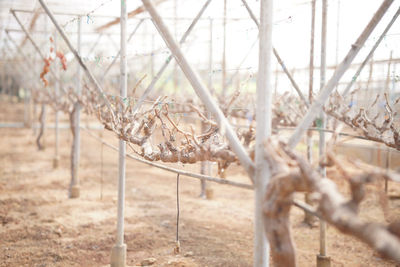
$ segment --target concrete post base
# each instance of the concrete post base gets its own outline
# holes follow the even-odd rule
[[[69,197],[72,198],[79,198],[80,196],[80,189],[79,185],[74,185],[76,186],[72,186],[70,190],[70,194]]]
[[[53,168],[56,169],[59,167],[59,158],[57,157],[53,159]]]
[[[127,248],[126,244],[121,245],[123,246],[119,246],[117,245],[112,248],[111,255],[111,262],[110,267],[125,267],[126,265],[126,256]]]
[[[317,267],[330,267],[331,265],[331,261],[330,257],[327,256],[317,255]]]
[[[206,187],[206,193],[205,191],[206,195],[206,199],[207,199],[209,200],[214,198],[214,190],[209,186]]]

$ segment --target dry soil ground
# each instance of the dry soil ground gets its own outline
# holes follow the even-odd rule
[[[116,223],[117,173],[118,154],[114,151],[101,145],[87,134],[82,131],[81,160],[79,174],[81,185],[81,198],[68,200],[67,193],[70,176],[70,153],[71,137],[68,129],[60,131],[60,167],[53,170],[54,134],[52,129],[47,129],[45,136],[46,148],[43,152],[37,150],[31,129],[14,129],[0,128],[0,266],[106,266],[109,262],[111,249],[115,242]],[[176,175],[134,161],[127,160],[127,171],[125,241],[128,249],[126,262],[130,265],[139,265],[143,259],[153,257],[157,259],[155,266],[252,266],[252,242],[253,196],[251,191],[213,184],[214,198],[210,200],[199,199],[199,181],[181,176],[181,214],[180,235],[182,254],[174,256],[176,217]],[[364,244],[329,227],[328,232],[328,253],[332,260],[332,266],[395,266],[392,262],[385,261]],[[318,224],[311,228],[302,223],[304,213],[296,208],[292,208],[292,226],[300,266],[314,266],[319,246],[319,235]],[[371,189],[371,196],[365,201],[361,213],[364,218],[381,222],[385,220],[375,189]],[[0,121],[22,121],[22,106],[0,102]],[[227,178],[246,183],[248,179],[240,167],[232,166],[228,172]],[[110,133],[103,132],[103,138],[116,145],[118,140]],[[399,211],[400,200],[392,200],[390,206],[391,211]],[[390,184],[391,195],[400,192],[398,185]],[[190,170],[197,171],[199,166],[184,166]],[[346,191],[345,183],[340,182],[342,191]],[[98,129],[94,134],[101,134]]]

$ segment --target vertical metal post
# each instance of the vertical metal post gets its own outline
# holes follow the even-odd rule
[[[339,48],[340,24],[340,16],[341,0],[338,0],[337,3],[337,16],[336,20],[337,24],[336,25],[336,49],[335,62],[335,66],[337,67],[339,60]]]
[[[226,85],[226,24],[227,6],[227,0],[224,0],[224,4],[223,23],[223,38],[222,65],[222,96],[225,97],[227,88],[225,87]]]
[[[211,18],[209,18],[209,69],[208,84],[208,88],[211,93],[213,90],[213,72],[212,74],[213,66],[213,19]]]
[[[394,88],[394,78],[393,81],[393,87],[391,91],[390,88],[391,71],[391,68],[393,56],[393,50],[391,50],[388,64],[387,77],[385,88],[386,93],[389,101],[391,101],[391,96],[392,96],[391,92],[395,93]],[[386,149],[386,156],[385,167],[387,171],[388,171],[390,167],[390,162],[391,150],[388,146]],[[384,188],[386,195],[388,191],[388,182],[389,182],[387,178],[385,178]],[[393,69],[394,69],[393,74],[395,74],[395,68],[396,64],[394,64]]]
[[[37,101],[32,100],[33,106],[32,124],[31,126],[33,131],[33,135],[36,136],[37,132],[37,122],[38,106],[36,102]],[[34,54],[34,58],[33,60],[35,67],[36,65],[36,64],[35,64],[37,60],[37,54]],[[36,73],[40,73],[40,64],[38,64],[37,63],[37,68],[39,68],[39,72]],[[36,67],[35,70],[36,72]]]
[[[155,52],[154,54],[155,48],[155,35],[154,32],[151,36],[151,78],[154,79],[155,73]]]
[[[104,72],[102,78],[102,83],[104,83],[104,80],[111,68],[120,57],[120,55],[121,51],[119,50],[115,57],[114,57],[112,61],[108,66]],[[132,32],[129,36],[127,40],[127,44],[130,41],[137,31],[140,26],[144,21],[144,19],[143,19],[139,21],[139,22],[136,26]],[[145,32],[147,32],[146,30]]]
[[[57,109],[55,112],[55,147],[53,163],[53,168],[58,168],[59,164],[59,112]],[[55,74],[58,79],[55,79],[55,88],[54,86],[55,94],[55,98],[58,99],[59,97],[59,83],[60,77],[59,72],[59,68],[56,64],[55,73]],[[58,34],[56,31],[54,34],[54,48],[55,52],[57,52],[58,38]]]
[[[396,90],[396,76],[395,78],[396,72],[396,68],[397,64],[395,62],[393,66],[393,70],[392,74],[393,72],[392,85],[392,92],[394,93]]]
[[[322,18],[321,41],[321,56],[320,79],[320,92],[324,88],[326,80],[326,55],[327,33],[327,0],[322,0]],[[317,267],[326,267],[330,266],[330,259],[327,255],[326,248],[326,222],[320,219],[320,252],[317,256]],[[326,146],[325,139],[325,134],[324,130],[326,127],[326,116],[324,112],[320,110],[320,117],[317,121],[317,126],[321,129],[319,132],[319,159],[321,160],[325,155]],[[321,166],[320,171],[322,177],[326,177],[326,168]]]
[[[211,93],[212,91],[212,82],[213,74],[212,76],[213,58],[213,19],[209,17],[209,57],[208,78],[208,88]],[[207,185],[205,180],[201,180],[201,190],[200,197],[205,198],[211,198],[211,192],[212,192],[210,188],[207,188]],[[211,167],[210,162],[206,161],[202,161],[201,164],[201,174],[211,175]],[[208,129],[205,129],[203,122],[202,124],[202,132],[204,132]],[[208,119],[209,117],[210,119],[211,115],[208,111]]]
[[[279,82],[279,68],[278,64],[276,64],[275,71],[275,76],[274,91],[274,97],[275,99],[278,95],[277,94]]]
[[[119,139],[119,162],[118,185],[118,201],[117,224],[117,241],[111,252],[111,267],[124,267],[126,262],[126,244],[124,244],[124,217],[125,195],[125,170],[126,164],[125,160],[126,156],[126,146],[125,141]],[[127,96],[127,60],[126,53],[127,39],[126,35],[127,31],[127,4],[126,0],[121,0],[121,14],[120,23],[121,27],[120,54],[121,57],[120,62],[120,95],[124,100]],[[120,110],[121,111],[125,108],[121,105]]]
[[[47,108],[46,104],[42,103],[41,106],[41,110],[39,118],[40,122],[40,128],[37,140],[38,146],[40,143],[40,139],[42,139],[42,145],[44,146],[39,146],[39,150],[45,149],[45,140],[46,122]],[[47,22],[47,18],[48,17],[44,16],[44,25],[45,39],[49,38],[48,37],[48,29],[47,31],[48,26]]]
[[[387,77],[385,87],[385,92],[387,93],[388,97],[389,101],[390,99],[391,94],[390,89],[390,82],[391,72],[391,68],[393,57],[393,50],[391,50],[390,53],[390,55],[387,67]]]
[[[71,115],[74,116],[73,141],[71,155],[71,179],[70,190],[69,194],[70,198],[78,198],[80,195],[79,178],[78,174],[80,157],[80,105],[78,101],[74,104],[74,114]],[[77,24],[77,51],[78,55],[81,55],[81,31],[82,21],[81,17],[78,17]],[[78,63],[77,67],[76,86],[75,91],[77,95],[81,95],[81,67]]]
[[[178,18],[177,1],[179,0],[174,0],[174,36],[176,41],[178,38],[178,29],[177,24],[178,26],[178,21],[177,16]],[[178,73],[177,69],[177,65],[176,61],[174,61],[173,70],[173,84],[174,92],[178,92],[177,91],[179,84]]]
[[[256,112],[257,126],[256,136],[255,159],[256,167],[254,183],[255,184],[254,207],[255,214],[254,221],[254,261],[253,266],[269,266],[269,246],[264,229],[268,227],[263,221],[263,206],[265,195],[265,190],[270,177],[269,167],[264,158],[264,140],[269,137],[271,133],[271,124],[272,68],[271,62],[272,58],[272,40],[273,18],[273,0],[261,0],[260,7],[259,48],[259,61],[257,79],[257,108]]]
[[[314,59],[315,37],[315,22],[316,4],[316,0],[312,0],[311,5],[311,30],[310,47],[310,51],[309,74],[309,85],[308,100],[311,106],[313,96],[314,74]],[[312,162],[313,149],[313,145],[312,140],[313,132],[308,130],[307,135],[307,158],[309,162]],[[304,222],[308,224],[308,225],[312,225],[315,221],[315,217],[311,214],[307,212],[305,212]],[[310,198],[310,195],[306,193],[305,196],[305,202],[310,205],[312,205]]]

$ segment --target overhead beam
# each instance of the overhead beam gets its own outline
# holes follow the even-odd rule
[[[35,10],[31,22],[29,26],[29,32],[31,32],[34,28],[37,20],[39,16],[39,14],[38,10]],[[21,43],[20,46],[21,47],[23,47],[28,39],[26,36]]]
[[[116,18],[116,19],[112,21],[97,28],[95,29],[98,31],[102,31],[110,27],[119,23],[120,23],[120,18]],[[140,6],[134,10],[128,13],[128,14],[127,18],[129,19],[134,17],[139,14],[143,13],[145,10],[144,6]],[[154,3],[155,5],[162,4],[160,3],[167,1],[165,0],[158,0]]]

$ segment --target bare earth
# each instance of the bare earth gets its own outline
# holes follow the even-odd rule
[[[0,129],[0,266],[104,266],[109,264],[111,247],[115,244],[118,156],[116,152],[100,144],[82,130],[81,161],[79,174],[81,185],[81,198],[68,200],[67,193],[70,176],[70,153],[71,137],[68,129],[60,130],[60,167],[53,170],[54,140],[54,130],[46,129],[46,151],[38,151],[31,129]],[[181,208],[180,239],[182,253],[174,256],[176,225],[176,175],[127,159],[127,170],[125,241],[128,247],[127,264],[133,266],[150,257],[157,258],[155,266],[252,266],[252,236],[253,200],[251,191],[213,184],[214,198],[210,200],[199,199],[199,181],[182,176],[180,186]],[[332,266],[395,266],[393,262],[386,261],[362,243],[329,227],[328,232],[328,253],[332,260]],[[315,266],[319,245],[319,230],[317,226],[310,228],[302,223],[304,212],[296,208],[292,208],[292,226],[300,266]],[[381,222],[385,221],[376,187],[370,188],[370,195],[362,206],[362,216],[367,219]],[[0,101],[0,121],[22,121],[22,106],[8,105]],[[240,167],[232,165],[226,178],[241,182],[248,182],[248,178]],[[399,218],[400,200],[390,200],[390,220]],[[118,140],[110,133],[97,130],[95,134],[103,133],[103,138],[116,146]],[[390,183],[390,193],[399,195],[400,186]],[[199,165],[184,168],[198,172]],[[342,191],[347,192],[344,181],[339,181]],[[14,114],[11,120],[7,114]]]

